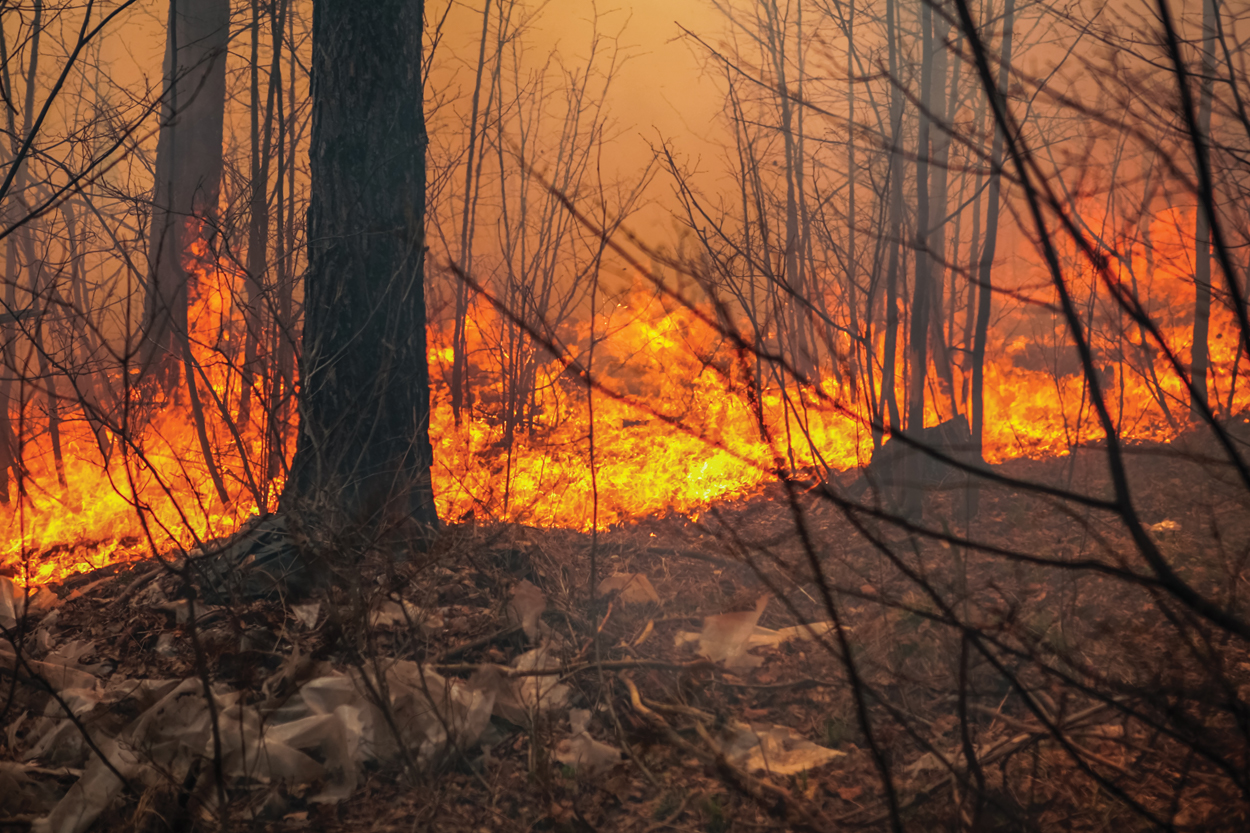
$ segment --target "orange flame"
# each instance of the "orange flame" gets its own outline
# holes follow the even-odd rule
[[[468,331],[478,403],[457,426],[445,387],[435,384],[430,426],[435,451],[434,484],[440,516],[453,521],[469,512],[483,518],[585,529],[663,513],[699,513],[718,500],[750,493],[784,469],[846,469],[867,462],[873,449],[865,397],[848,378],[831,375],[808,386],[764,372],[755,391],[752,366],[691,308],[666,306],[644,292],[635,292],[625,303],[594,318],[595,354],[589,355],[591,321],[574,328],[573,338],[602,388],[589,393],[564,361],[553,359],[537,365],[526,424],[509,430],[499,416],[500,380],[509,359],[494,335],[504,323],[484,305],[476,310]],[[238,425],[242,384],[238,352],[245,330],[239,303],[244,275],[212,259],[201,243],[185,260],[194,277],[190,321],[209,446],[232,499],[219,501],[190,410],[184,403],[158,410],[133,437],[104,436],[108,459],[87,420],[71,413],[60,426],[68,487],[60,489],[47,430],[28,438],[22,449],[24,494],[0,508],[0,559],[25,584],[45,584],[76,572],[229,533],[281,491],[282,479],[264,475],[271,452],[264,411],[257,407]],[[1091,411],[1086,381],[1072,361],[1063,323],[1041,306],[1010,310],[1001,299],[987,359],[985,456],[990,462],[1065,454],[1076,444],[1102,436]],[[1188,395],[1161,351],[1143,349],[1137,329],[1124,326],[1090,273],[1076,271],[1073,285],[1086,287],[1080,301],[1098,310],[1093,346],[1108,404],[1126,439],[1166,440],[1176,435],[1187,419]],[[1132,280],[1171,348],[1188,361],[1193,289],[1189,244],[1179,230],[1192,227],[1192,217],[1166,211],[1152,225],[1152,262],[1138,252],[1118,269],[1125,286]],[[1213,305],[1210,341],[1214,398],[1227,402],[1238,352],[1236,322],[1224,305]],[[429,356],[433,380],[451,361],[449,329],[434,326]],[[1233,413],[1250,406],[1250,384],[1241,384],[1231,401]],[[929,423],[949,416],[949,401],[927,402]],[[968,375],[958,361],[953,371],[956,391],[967,391]],[[28,407],[27,425],[42,416]],[[289,455],[289,440],[276,452]]]

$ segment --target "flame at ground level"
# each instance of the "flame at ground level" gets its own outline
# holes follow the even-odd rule
[[[476,403],[457,426],[443,383],[450,354],[448,331],[432,328],[430,361],[434,384],[431,435],[435,450],[434,483],[440,517],[453,521],[472,511],[476,517],[586,529],[662,513],[697,513],[715,501],[750,493],[772,478],[775,468],[844,470],[865,463],[873,450],[866,398],[842,377],[803,387],[742,359],[691,308],[667,306],[639,291],[610,313],[596,317],[592,373],[604,387],[590,395],[564,360],[530,361],[523,418],[508,425],[503,388],[501,368],[519,366],[500,336],[509,323],[479,308],[468,330]],[[60,485],[40,393],[12,416],[21,433],[22,476],[1,511],[0,562],[24,584],[45,584],[73,573],[230,533],[261,506],[272,510],[294,439],[293,408],[277,432],[258,406],[240,423],[237,354],[243,331],[236,315],[242,276],[235,270],[199,265],[192,321],[193,352],[200,367],[205,437],[230,500],[220,501],[191,412],[184,401],[134,417],[128,438],[91,425],[72,403],[62,403],[60,430],[66,483]],[[1043,315],[1044,328],[1001,327],[992,334],[986,374],[986,459],[992,461],[1063,454],[1079,443],[1100,439],[1084,375],[1073,365],[1061,322]],[[1163,354],[1143,347],[1138,333],[1103,326],[1094,345],[1108,403],[1125,439],[1167,440],[1184,427],[1188,396]],[[1213,387],[1225,410],[1236,414],[1250,405],[1250,384],[1228,392],[1237,377],[1237,333],[1230,313],[1217,306],[1211,328]],[[1167,316],[1192,296],[1192,279],[1157,265],[1147,286],[1169,346],[1188,356],[1188,324],[1183,313]],[[589,322],[568,331],[571,353],[589,362]],[[950,417],[950,391],[931,396],[927,424]],[[968,376],[958,362],[953,372],[958,408],[966,411]],[[594,477],[591,466],[591,406],[594,411]],[[273,401],[260,386],[253,401]]]

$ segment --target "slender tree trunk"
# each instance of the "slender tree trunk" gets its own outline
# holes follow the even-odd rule
[[[167,393],[173,393],[187,348],[188,331],[187,310],[189,277],[183,267],[183,257],[198,238],[206,235],[216,212],[222,167],[222,143],[225,97],[225,69],[229,30],[229,0],[170,0],[165,61],[164,95],[158,141],[149,246],[149,279],[145,300],[144,330],[147,348],[145,361]]]
[[[6,108],[8,128],[12,144],[10,150],[11,158],[17,159],[18,147],[32,128],[32,120],[35,104],[35,90],[42,32],[43,0],[35,0],[32,9],[33,13],[26,74],[22,126],[19,134],[15,121],[13,106]],[[8,503],[8,472],[12,471],[18,482],[19,498],[24,492],[21,452],[22,439],[13,429],[10,411],[12,388],[7,372],[0,388],[0,405],[4,411],[0,426],[0,463],[4,465],[1,483],[4,487],[3,502]],[[21,268],[19,250],[27,256],[27,271],[33,274],[31,227],[28,223],[16,231],[6,248],[5,312],[15,317],[23,312],[17,309],[17,290]],[[17,378],[19,427],[25,394],[17,364],[17,353],[14,345],[16,327],[5,324],[5,368]],[[26,210],[25,195],[29,163],[24,160],[14,179],[12,192],[18,196],[13,202],[20,213]],[[14,89],[8,67],[7,37],[0,30],[0,57],[3,61],[4,86],[10,92]]]
[[[1197,419],[1208,403],[1209,339],[1209,326],[1211,302],[1211,237],[1210,221],[1206,211],[1196,211],[1195,244],[1195,308],[1191,354],[1191,373],[1195,396],[1190,408]],[[1204,143],[1211,147],[1210,136],[1215,65],[1214,60],[1216,20],[1216,0],[1203,0],[1203,39],[1199,105],[1197,115],[1197,128]]]
[[[19,245],[24,247],[27,274],[30,282],[31,302],[30,311],[34,323],[32,335],[40,376],[44,380],[49,433],[58,483],[64,491],[67,487],[60,427],[60,414],[56,380],[50,367],[44,317],[46,311],[45,300],[52,291],[52,277],[48,277],[48,287],[43,286],[44,261],[36,256],[32,224],[26,224],[17,234]],[[34,29],[30,47],[31,53],[26,82],[26,112],[23,135],[31,131],[30,116],[33,112],[42,25],[42,1],[36,0],[34,7]],[[27,203],[24,195],[20,195],[18,201],[24,210]]]
[[[313,12],[311,179],[300,427],[293,470],[281,502],[288,507],[316,512],[337,510],[350,523],[406,518],[426,526],[437,523],[430,480],[429,405],[425,300],[423,287],[426,135],[422,105],[421,59],[423,3],[418,0],[316,0]]]
[[[930,331],[935,372],[947,394],[953,416],[958,409],[950,355],[942,324],[945,296],[947,212],[949,200],[949,164],[951,140],[949,128],[955,117],[961,63],[955,62],[948,90],[947,82],[949,55],[945,42],[951,30],[950,22],[939,14],[933,22],[932,47],[933,53],[931,78],[932,88],[929,92],[931,111],[940,124],[932,137],[932,161],[929,167],[931,179],[929,217],[930,227],[927,234],[926,255],[928,259]]]
[[[486,0],[483,10],[483,19],[474,87],[469,118],[469,138],[465,164],[464,202],[462,219],[459,266],[462,275],[467,276],[472,268],[472,243],[480,178],[475,181],[474,174],[480,173],[481,161],[476,158],[478,154],[480,97],[486,61],[486,49],[488,37],[491,0]],[[469,301],[469,288],[467,280],[458,280],[456,286],[454,321],[452,370],[450,384],[450,393],[454,419],[459,425],[466,400],[471,401],[468,388],[467,324]],[[484,159],[486,151],[482,150],[479,155]]]
[[[245,342],[238,423],[245,427],[250,420],[250,410],[254,375],[264,336],[264,310],[262,306],[263,278],[267,270],[269,223],[268,185],[270,176],[275,99],[279,92],[280,78],[281,39],[274,38],[263,119],[261,115],[259,49],[262,14],[260,0],[252,0],[250,89],[251,149],[249,233],[246,270]],[[282,9],[276,13],[281,17]]]
[[[929,244],[930,202],[929,174],[931,145],[931,117],[934,87],[934,43],[931,6],[926,2],[921,2],[922,63],[920,81],[922,91],[916,166],[917,202],[915,248],[915,273],[909,333],[910,372],[907,407],[907,433],[917,438],[924,427],[931,296],[931,257],[926,250]],[[922,454],[915,452],[906,455],[900,508],[905,517],[914,518],[922,514],[921,472],[924,459]]]
[[[975,197],[972,208],[972,227],[970,239],[969,254],[970,275],[963,329],[963,344],[965,352],[966,371],[971,371],[979,297],[978,291],[980,254],[981,248],[984,244],[982,237],[982,204],[984,193],[982,184],[985,173],[982,167],[978,166],[974,184]],[[983,94],[979,99],[974,120],[975,129],[980,131],[985,123],[986,99]],[[965,372],[963,394],[968,411],[971,412],[970,387],[971,382],[968,372]]]
[[[800,221],[800,202],[803,198],[804,163],[801,136],[796,135],[794,109],[789,97],[785,26],[775,0],[767,0],[768,19],[766,30],[777,85],[785,163],[786,189],[785,216],[786,230],[783,253],[785,291],[781,300],[781,309],[789,312],[782,320],[787,321],[790,360],[801,378],[808,378],[815,367],[807,330],[810,317],[801,300],[808,297],[802,257],[803,245]],[[800,31],[798,49],[802,50]],[[798,81],[800,95],[802,77]]]
[[[270,481],[281,472],[286,463],[287,424],[291,409],[290,400],[294,393],[295,357],[292,287],[294,250],[290,229],[291,220],[287,212],[288,195],[289,168],[293,171],[295,139],[286,115],[288,108],[284,94],[281,56],[285,28],[291,16],[288,0],[280,0],[270,8],[274,57],[272,82],[276,90],[277,165],[274,186],[275,227],[273,236],[275,273],[274,288],[276,299],[271,337],[271,352],[277,359],[271,378],[267,419],[268,456],[267,477]],[[292,69],[290,83],[294,86],[294,73]]]
[[[983,456],[983,438],[985,418],[984,387],[984,374],[988,329],[992,308],[993,262],[995,257],[1000,211],[1001,173],[1005,138],[1001,129],[996,126],[990,157],[990,180],[988,184],[985,239],[978,266],[978,301],[972,357],[972,416],[971,435],[977,459]],[[1015,0],[1005,0],[1003,16],[1003,29],[997,89],[985,93],[998,96],[1005,105],[1012,55]],[[979,506],[979,490],[974,486],[969,493],[969,511],[975,513]]]
[[[854,337],[860,336],[856,291],[858,275],[857,248],[857,217],[856,190],[858,177],[855,140],[853,133],[848,137],[847,148],[848,179],[846,279],[848,303],[851,316],[851,330]],[[856,63],[854,38],[856,5],[854,0],[848,0],[846,31],[848,75],[847,80],[847,120],[849,125],[855,125],[855,90],[853,74]],[[873,398],[871,392],[873,388],[871,356],[872,352],[872,289],[867,294],[869,303],[865,305],[864,341],[862,346],[857,338],[851,343],[859,366],[866,366],[868,375],[867,384],[869,391],[867,399],[872,411]],[[828,360],[835,368],[838,363],[837,355],[831,348]],[[868,354],[868,361],[863,363],[860,359],[861,348]]]
[[[89,323],[91,309],[83,266],[83,253],[80,245],[79,230],[73,199],[62,204],[62,212],[65,218],[67,244],[70,260],[70,300],[76,308],[69,323],[73,330],[71,345],[81,345],[82,354],[78,355],[76,347],[70,350],[77,366],[83,369],[74,381],[74,391],[79,398],[85,420],[91,427],[103,460],[108,461],[110,454],[109,434],[101,418],[101,412],[107,408],[108,380],[106,376],[98,379],[92,366],[101,349],[97,333]]]
[[[889,199],[888,220],[890,253],[887,267],[885,325],[885,335],[881,391],[884,406],[880,410],[889,414],[891,431],[902,428],[895,387],[899,319],[898,308],[899,301],[898,280],[902,243],[903,180],[902,161],[903,136],[902,132],[903,98],[896,84],[890,84],[890,98],[891,144],[889,174]],[[895,30],[896,0],[887,0],[886,7],[889,71],[892,78],[899,79],[897,36]],[[881,431],[874,429],[874,446],[879,445]]]

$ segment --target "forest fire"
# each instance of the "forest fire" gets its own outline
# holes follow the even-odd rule
[[[264,410],[254,406],[245,425],[238,423],[242,379],[234,355],[246,329],[240,315],[242,271],[210,263],[201,251],[186,260],[196,279],[190,318],[192,347],[204,394],[206,440],[231,500],[220,501],[190,409],[183,400],[152,409],[129,437],[96,432],[71,402],[62,407],[60,429],[66,484],[58,486],[55,456],[46,430],[32,430],[22,452],[25,474],[3,512],[5,569],[32,586],[156,551],[186,548],[229,533],[260,509],[274,510],[293,442],[294,418],[287,419],[277,455]],[[756,410],[738,358],[703,316],[636,288],[615,310],[596,317],[593,397],[598,523],[604,527],[651,515],[698,512],[718,500],[746,495],[773,479],[777,461],[797,473],[851,469],[868,461],[874,445],[865,399],[844,380],[826,377],[817,388],[765,370]],[[434,484],[440,516],[449,521],[466,516],[583,529],[595,518],[587,392],[558,359],[538,367],[529,423],[513,430],[510,444],[495,413],[503,361],[489,334],[501,322],[484,303],[475,307],[469,345],[474,361],[477,406],[458,427],[445,392],[437,381],[451,354],[446,329],[432,329]],[[1027,315],[1044,306],[1004,313],[992,333],[987,370],[985,456],[988,462],[1065,454],[1075,445],[1100,438],[1083,377],[1065,356],[1062,323],[1045,311],[1050,340],[1026,329]],[[1166,440],[1176,435],[1186,420],[1183,388],[1161,353],[1142,351],[1139,337],[1123,331],[1119,353],[1096,341],[1105,392],[1125,439]],[[1193,286],[1183,271],[1184,247],[1176,231],[1184,219],[1170,214],[1156,220],[1152,273],[1140,259],[1134,265],[1140,296],[1159,316],[1183,305]],[[1218,305],[1212,323],[1212,364],[1217,396],[1233,414],[1250,404],[1250,385],[1237,386],[1235,321]],[[1171,344],[1184,346],[1188,323],[1181,313],[1162,327]],[[586,361],[591,327],[583,321],[568,349]],[[948,397],[928,402],[927,425],[950,417]],[[967,382],[958,362],[953,369],[956,388],[966,392]],[[32,405],[23,416],[27,425],[47,417]],[[1050,300],[1045,290],[1034,290],[1037,302]]]
[[[1012,0],[632,0],[610,6],[513,0],[161,0],[6,4],[0,49],[0,690],[0,828],[66,833],[123,830],[589,829],[1246,830],[1250,803],[1250,596],[1250,291],[1244,15],[1219,3],[1027,4]]]

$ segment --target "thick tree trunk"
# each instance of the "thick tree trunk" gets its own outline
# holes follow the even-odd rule
[[[427,526],[437,523],[430,480],[429,395],[423,282],[426,136],[422,107],[422,2],[418,0],[316,0],[313,21],[311,175],[300,425],[293,470],[281,504],[298,512],[334,512],[351,524],[408,519]]]
[[[225,69],[229,30],[229,0],[171,0],[168,20],[163,102],[158,142],[149,244],[149,282],[145,299],[144,331],[146,339],[145,361],[167,391],[173,390],[187,352],[187,275],[182,264],[185,253],[204,231],[202,221],[211,220],[216,211],[222,170],[222,142],[225,95]]]

